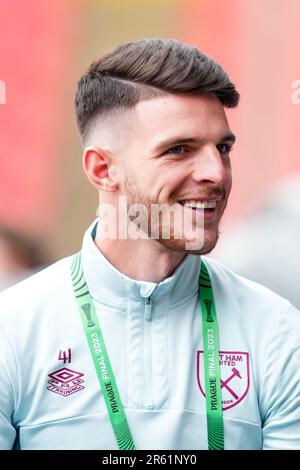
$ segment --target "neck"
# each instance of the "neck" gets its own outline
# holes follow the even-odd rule
[[[178,265],[182,262],[186,255],[185,253],[172,251],[162,246],[156,240],[136,240],[124,239],[111,240],[100,239],[97,234],[94,242],[101,252],[112,265],[121,272],[132,279],[143,281],[148,281],[158,283],[162,281],[173,274]]]

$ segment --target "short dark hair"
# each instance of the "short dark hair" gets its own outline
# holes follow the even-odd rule
[[[219,98],[223,106],[230,108],[237,106],[239,99],[239,94],[226,73],[219,64],[196,48],[196,47],[184,44],[176,40],[152,39],[144,39],[136,41],[123,43],[103,57],[91,64],[87,72],[79,79],[75,100],[76,116],[79,129],[83,142],[87,139],[93,118],[112,110],[131,108],[141,100],[161,95],[167,92],[206,95],[213,95]]]

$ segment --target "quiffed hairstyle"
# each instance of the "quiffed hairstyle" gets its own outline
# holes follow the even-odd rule
[[[113,110],[131,108],[140,101],[167,93],[185,93],[203,95],[213,95],[219,98],[224,107],[232,108],[238,105],[239,95],[226,73],[219,64],[193,46],[187,45],[175,40],[151,39],[144,39],[137,41],[124,43],[90,65],[88,71],[79,79],[75,100],[76,115],[78,126],[83,142],[87,139],[92,122],[94,118],[107,113]]]

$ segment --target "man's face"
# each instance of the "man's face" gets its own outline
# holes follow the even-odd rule
[[[198,253],[209,253],[214,247],[218,238],[218,227],[230,193],[232,180],[229,154],[234,138],[229,128],[223,107],[219,100],[215,97],[180,94],[169,94],[165,96],[138,103],[132,114],[127,144],[118,160],[122,175],[119,195],[126,196],[129,205],[140,203],[148,208],[147,220],[149,228],[151,223],[151,206],[155,204],[173,206],[176,215],[167,221],[161,218],[158,223],[159,236],[156,242],[171,250]],[[192,223],[190,233],[185,229],[179,239],[174,224],[188,216]],[[187,243],[192,241],[199,229],[204,240],[203,246],[195,250],[187,249]],[[166,239],[162,235],[163,226],[169,230],[170,235]],[[198,208],[193,208],[196,201]]]

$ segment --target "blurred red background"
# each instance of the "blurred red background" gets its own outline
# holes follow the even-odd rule
[[[299,31],[300,17],[300,2],[296,0],[248,0],[120,1],[80,1],[54,0],[50,2],[1,0],[0,37],[0,79],[6,84],[6,104],[0,104],[0,223],[27,234],[45,243],[55,259],[79,247],[83,231],[95,214],[97,202],[96,194],[86,181],[81,168],[81,150],[74,119],[73,98],[77,81],[93,59],[123,41],[145,37],[172,37],[195,45],[221,63],[237,86],[242,96],[239,108],[228,113],[232,129],[239,136],[232,155],[234,185],[231,200],[225,219],[225,226],[254,210],[272,184],[286,175],[299,171],[298,142],[300,107],[292,103],[292,82],[300,77]]]

